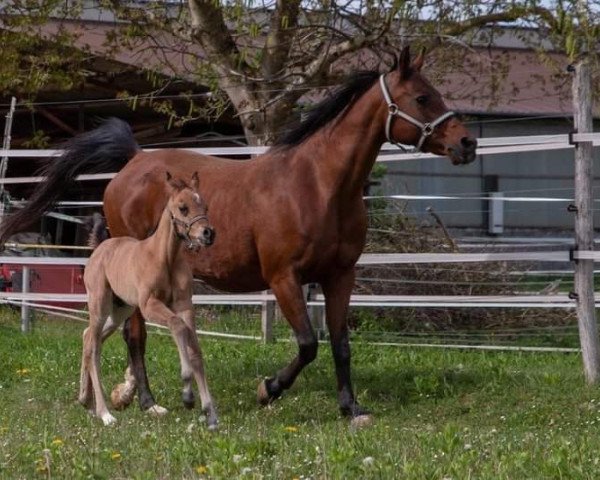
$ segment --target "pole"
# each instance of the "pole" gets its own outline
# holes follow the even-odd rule
[[[28,300],[24,299],[22,302],[21,311],[21,331],[25,333],[29,332],[31,328],[30,315],[30,308],[28,304],[27,305]],[[23,266],[22,273],[22,287],[21,291],[25,294],[29,293],[30,287],[30,266]]]
[[[7,150],[10,149],[11,141],[12,126],[14,113],[16,106],[16,98],[12,96],[10,107],[8,112],[6,118],[3,141],[3,150]],[[8,161],[8,157],[4,156],[0,163],[0,179],[4,179],[6,175],[7,165]],[[4,186],[3,182],[0,186],[0,200],[3,200],[4,191]],[[4,202],[2,201],[0,208],[0,215],[3,214],[4,206]]]
[[[273,323],[275,315],[275,310],[276,302],[266,299],[262,302],[261,317],[261,321],[262,337],[263,343],[269,343],[274,341],[273,328]],[[269,293],[268,291],[263,292],[265,295]]]
[[[598,341],[598,333],[595,313],[594,296],[593,260],[577,260],[575,264],[574,280],[577,303],[577,314],[585,377],[588,384],[596,384],[600,379],[600,351]],[[592,208],[593,200],[592,186],[593,176],[593,163],[592,154],[593,146],[591,142],[576,142],[575,147],[575,249],[582,251],[593,251],[593,212]],[[570,69],[574,72],[573,90],[574,124],[577,133],[588,133],[593,131],[591,83],[591,73],[590,64],[585,60],[581,60]]]

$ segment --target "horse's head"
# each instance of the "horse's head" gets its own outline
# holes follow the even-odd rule
[[[173,178],[169,172],[166,172],[167,185],[170,187],[170,195],[167,206],[171,216],[176,233],[182,240],[186,241],[189,249],[195,249],[201,246],[209,246],[214,242],[215,234],[214,229],[210,226],[207,214],[207,206],[198,191],[199,180],[197,172],[193,174],[189,185],[182,180]]]
[[[404,47],[396,65],[389,74],[380,77],[380,86],[387,105],[386,135],[389,142],[415,145],[419,150],[449,157],[453,164],[469,164],[475,159],[477,142],[454,113],[448,110],[440,94],[421,74],[425,54],[421,54],[411,61],[409,47]]]

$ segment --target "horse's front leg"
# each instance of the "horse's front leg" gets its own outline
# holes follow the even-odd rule
[[[270,283],[271,288],[284,315],[293,329],[298,345],[298,354],[287,366],[280,370],[273,376],[262,381],[258,388],[258,403],[265,405],[277,398],[287,389],[291,387],[296,378],[305,366],[310,363],[316,358],[318,347],[317,338],[310,323],[300,281],[291,273],[280,277]]]
[[[334,360],[337,378],[338,400],[342,414],[349,416],[354,426],[363,426],[372,422],[372,417],[369,412],[359,405],[354,396],[351,380],[351,355],[347,317],[348,308],[355,277],[353,267],[330,276],[328,280],[321,284],[325,298],[326,310],[326,318]]]
[[[128,366],[124,376],[125,382],[116,386],[111,395],[111,399],[114,407],[118,409],[123,409],[130,405],[133,400],[136,389],[138,390],[138,396],[139,404],[141,409],[155,415],[163,415],[168,411],[156,403],[150,389],[146,371],[145,360],[144,361],[147,333],[144,319],[138,308],[134,313],[126,320],[123,329],[123,336],[128,348]]]

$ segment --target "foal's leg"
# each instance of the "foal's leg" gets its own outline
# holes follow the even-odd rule
[[[317,339],[310,322],[301,286],[298,280],[292,273],[273,281],[270,285],[276,297],[282,311],[294,331],[298,345],[299,352],[289,365],[278,371],[275,376],[264,380],[259,384],[257,397],[260,404],[266,405],[277,398],[287,389],[291,386],[302,369],[316,358],[318,347]]]
[[[206,416],[208,428],[211,430],[216,429],[218,421],[216,411],[208,386],[204,369],[201,349],[199,343],[196,331],[194,316],[193,305],[188,302],[174,305],[175,313],[182,318],[187,328],[187,353],[189,360],[199,391],[203,411]],[[192,408],[194,405],[193,392],[191,386],[191,376],[187,378],[182,378],[184,383],[183,397],[183,401],[187,408]]]
[[[354,269],[350,269],[331,276],[328,280],[322,283],[326,306],[326,319],[330,335],[330,339],[336,372],[339,405],[342,413],[352,418],[352,424],[356,426],[366,425],[372,421],[371,415],[356,402],[352,388],[350,367],[351,353],[349,342],[349,336],[347,320],[347,314],[350,297],[354,284]]]
[[[88,382],[87,376],[89,375],[94,390],[95,410],[96,415],[102,420],[105,425],[109,425],[117,421],[109,412],[105,401],[100,380],[100,363],[102,331],[110,306],[110,301],[108,291],[99,296],[105,298],[92,298],[89,303],[90,319],[90,326],[84,331],[83,338],[82,373],[82,386],[80,392],[80,402],[87,404],[86,394],[84,385]],[[84,373],[88,374],[84,379]]]
[[[79,401],[85,408],[91,408],[93,399],[92,394],[92,390],[93,388],[91,378],[83,360],[82,361],[80,379],[80,386]],[[120,326],[114,322],[113,318],[109,316],[103,328],[101,336],[101,341],[102,343]],[[83,335],[85,339],[86,334],[85,330]]]
[[[198,362],[192,363],[188,354],[187,347],[192,343],[190,328],[186,324],[181,317],[171,310],[161,301],[154,297],[150,297],[144,306],[140,306],[142,313],[144,317],[156,323],[168,325],[177,347],[180,359],[181,369],[181,376],[186,386],[191,390],[191,383],[192,375],[198,373],[193,369],[198,366]],[[210,396],[202,398],[204,409],[205,403],[209,409],[208,424],[210,429],[216,428],[216,415]],[[192,400],[194,395],[190,392]],[[185,400],[185,390],[184,392],[184,402]]]

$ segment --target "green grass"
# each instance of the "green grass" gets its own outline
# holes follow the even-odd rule
[[[373,410],[376,420],[373,426],[356,432],[338,415],[330,348],[321,346],[319,358],[303,373],[281,401],[266,409],[257,407],[254,394],[259,379],[274,372],[295,354],[295,345],[286,343],[267,344],[201,338],[212,392],[218,407],[221,421],[219,432],[210,434],[199,419],[199,410],[186,411],[181,403],[177,352],[169,336],[150,334],[147,352],[148,371],[156,398],[171,411],[164,419],[149,418],[136,406],[116,414],[118,425],[105,428],[76,402],[83,325],[53,319],[36,321],[34,332],[24,336],[13,313],[0,313],[0,479],[61,478],[153,479],[206,478],[383,478],[431,479],[500,478],[600,478],[600,391],[584,386],[580,356],[571,354],[494,353],[376,347],[357,342],[353,346],[353,378],[360,401]],[[103,380],[107,391],[121,379],[127,353],[117,334],[107,342],[103,354]]]

